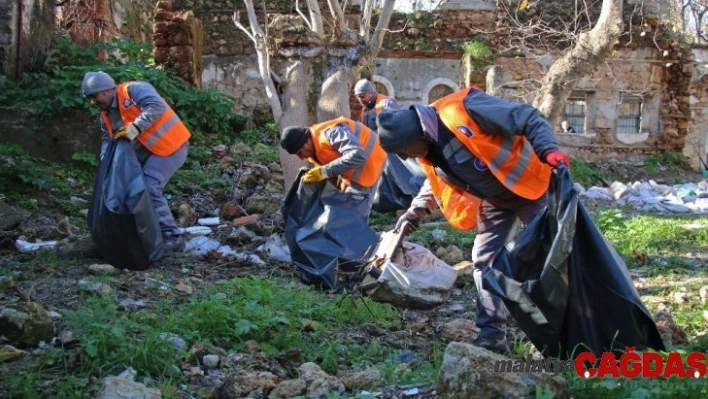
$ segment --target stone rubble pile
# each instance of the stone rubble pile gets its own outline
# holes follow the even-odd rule
[[[584,203],[587,199],[601,201],[610,201],[615,203],[619,206],[632,206],[635,210],[645,212],[676,213],[687,213],[704,214],[708,213],[708,181],[704,180],[697,183],[686,183],[671,186],[657,183],[652,180],[626,184],[615,181],[608,187],[602,187],[594,186],[587,189],[576,183],[575,187]]]

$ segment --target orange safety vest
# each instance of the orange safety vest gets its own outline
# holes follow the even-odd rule
[[[523,136],[508,137],[486,134],[469,115],[464,105],[464,100],[468,95],[472,87],[448,95],[431,104],[437,111],[443,123],[470,152],[484,163],[501,183],[512,192],[526,199],[536,200],[546,193],[550,180],[551,168],[539,159],[528,140]],[[461,230],[468,230],[476,226],[476,214],[481,201],[466,191],[447,182],[438,176],[433,165],[427,159],[420,159],[423,170],[431,183],[431,188],[444,215],[452,226]]]
[[[326,130],[339,124],[345,124],[358,139],[360,144],[368,156],[367,160],[363,166],[347,171],[340,176],[343,180],[343,185],[342,190],[349,186],[352,181],[364,187],[371,187],[375,185],[379,178],[386,160],[388,156],[379,143],[378,135],[366,126],[360,123],[344,117],[340,117],[335,119],[311,126],[309,129],[311,133],[312,140],[317,160],[313,157],[308,159],[313,163],[321,166],[327,164],[341,157],[341,154],[332,147],[327,140],[324,134]]]
[[[419,158],[418,160],[426,176],[430,180],[431,189],[444,216],[448,221],[450,225],[459,230],[466,231],[473,229],[477,224],[477,216],[478,210],[481,200],[468,192],[452,184],[448,183],[437,175],[434,165],[425,158]]]
[[[386,96],[382,94],[378,94],[376,98],[376,100],[375,105],[373,109],[376,115],[377,115],[384,109],[382,105],[382,101],[388,99],[395,100],[394,98]],[[363,106],[360,115],[360,121],[361,123],[365,123],[365,117],[368,110],[367,106]]]
[[[137,138],[146,148],[154,154],[160,156],[168,156],[172,154],[184,144],[188,141],[191,135],[188,129],[168,104],[166,111],[161,115],[159,119],[142,132]],[[118,107],[122,121],[126,125],[135,121],[143,110],[133,101],[128,92],[128,88],[133,82],[127,82],[118,85],[116,89]],[[102,110],[101,115],[106,126],[109,137],[113,137],[113,128],[107,113]]]

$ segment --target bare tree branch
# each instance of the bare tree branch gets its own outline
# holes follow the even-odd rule
[[[344,32],[348,31],[348,27],[347,27],[344,13],[338,1],[336,0],[328,0],[328,4],[330,9],[333,20],[333,25],[335,32]]]
[[[235,11],[232,17],[232,19],[236,27],[243,31],[251,40],[255,44],[257,43],[255,38],[247,28],[240,23],[240,11]]]
[[[302,18],[305,23],[310,30],[313,30],[312,24],[309,19],[300,9],[299,4],[299,0],[296,0],[295,4],[295,8],[297,12]]]
[[[381,14],[378,21],[377,25],[369,42],[369,48],[374,47],[376,50],[376,56],[378,53],[378,49],[380,49],[385,35],[385,30],[389,23],[394,10],[395,0],[385,0],[382,6]]]
[[[359,31],[359,35],[364,38],[365,41],[368,41],[370,36],[370,25],[374,7],[375,0],[362,0],[361,9],[361,17]]]
[[[322,39],[325,33],[324,31],[323,20],[318,1],[316,0],[307,0],[308,6],[310,11],[310,15],[312,23],[312,31],[319,35]]]
[[[252,0],[244,0],[251,31],[250,35],[240,22],[239,13],[234,13],[233,20],[236,26],[243,30],[253,41],[257,52],[259,71],[260,77],[264,84],[267,97],[269,101],[276,122],[279,121],[283,114],[282,107],[275,85],[271,76],[270,63],[270,53],[267,44],[266,37],[257,20]]]

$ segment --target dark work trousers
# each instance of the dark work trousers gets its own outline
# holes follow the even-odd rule
[[[163,236],[178,235],[183,231],[178,227],[172,214],[166,199],[163,194],[164,188],[173,175],[184,163],[187,157],[188,151],[188,143],[186,143],[171,155],[167,156],[158,156],[152,153],[136,140],[134,140],[134,144],[138,158],[141,164],[147,188],[151,198]]]
[[[501,299],[482,289],[482,269],[490,265],[498,251],[512,239],[515,233],[517,220],[521,220],[524,226],[528,225],[534,217],[541,213],[547,204],[545,193],[540,199],[533,201],[516,196],[510,199],[491,199],[483,200],[479,208],[477,232],[472,252],[474,267],[473,275],[479,295],[477,303],[478,313],[476,324],[481,330],[479,336],[484,338],[495,339],[504,339],[506,334],[506,315]],[[510,272],[502,270],[506,275]]]

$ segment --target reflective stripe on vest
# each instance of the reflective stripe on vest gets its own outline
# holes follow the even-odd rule
[[[161,115],[159,119],[138,135],[137,140],[141,142],[149,151],[159,156],[167,156],[172,154],[184,144],[187,142],[191,135],[187,128],[172,109],[167,104],[167,110]],[[124,125],[134,122],[139,116],[142,110],[132,99],[129,94],[128,87],[134,82],[127,82],[117,86],[116,93],[119,112]],[[113,128],[105,110],[101,115],[108,131],[109,137],[113,137]]]
[[[498,180],[511,191],[524,198],[532,200],[540,198],[547,190],[551,174],[551,168],[539,159],[528,140],[523,136],[516,136],[510,137],[485,133],[469,115],[464,105],[464,101],[472,89],[468,88],[451,94],[431,104],[436,109],[442,121],[455,136],[458,140],[442,149],[446,156],[459,149],[460,144],[464,145],[474,156],[486,164]]]
[[[345,172],[341,176],[344,181],[344,190],[351,180],[364,187],[371,187],[378,181],[384,164],[388,156],[380,146],[377,134],[363,124],[344,117],[340,117],[332,120],[311,126],[309,130],[312,136],[312,140],[315,150],[316,158],[310,158],[311,162],[318,165],[325,165],[341,157],[341,154],[334,149],[327,140],[324,134],[326,130],[339,124],[343,124],[356,136],[366,155],[367,160],[362,166]]]

